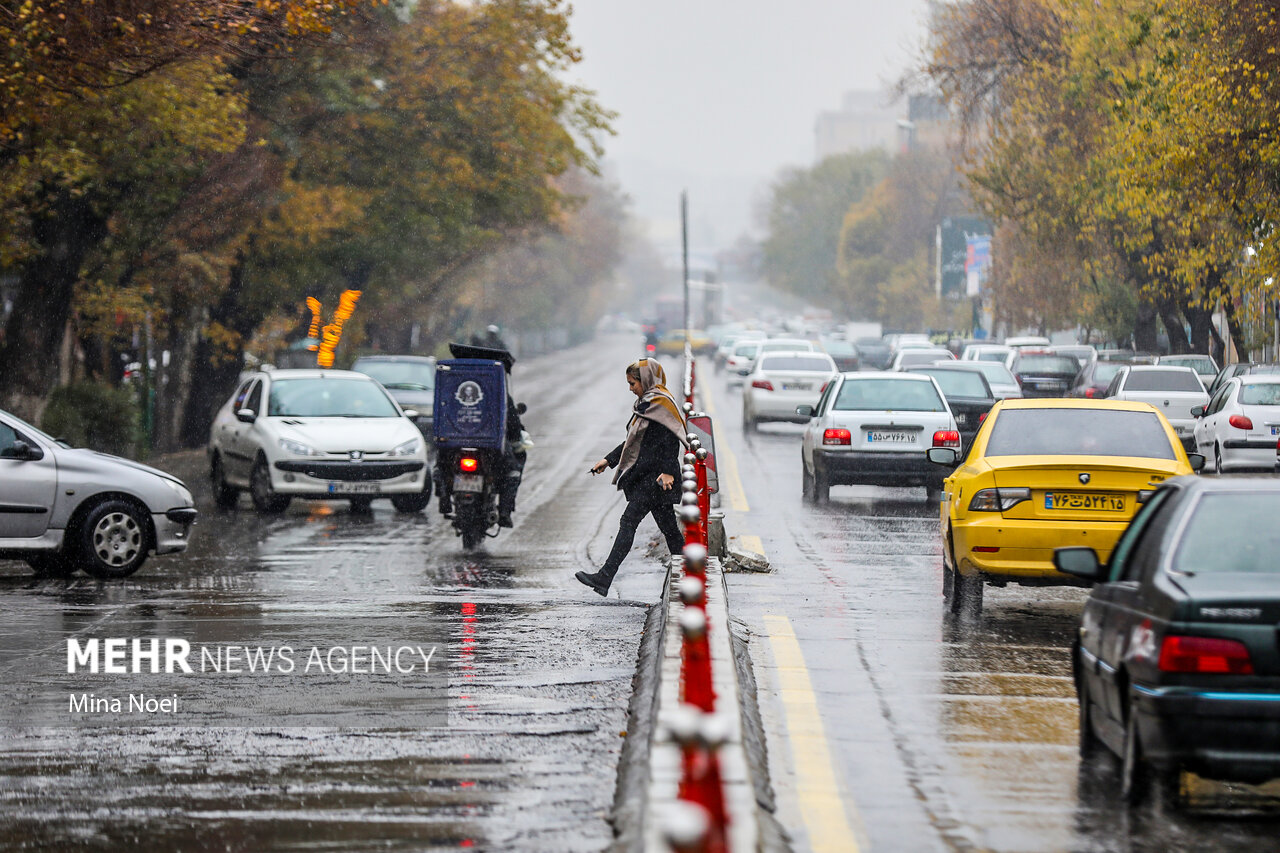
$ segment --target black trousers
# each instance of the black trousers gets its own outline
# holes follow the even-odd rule
[[[609,556],[599,572],[611,580],[632,546],[638,525],[646,515],[652,515],[666,541],[670,553],[680,553],[684,545],[684,539],[671,502],[671,492],[662,490],[655,485],[653,489],[638,490],[628,502],[620,520],[619,529]]]

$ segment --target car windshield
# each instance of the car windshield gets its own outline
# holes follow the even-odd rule
[[[982,350],[977,354],[976,359],[980,361],[987,361],[1000,363],[1004,362],[1008,355],[1008,351],[992,350]]]
[[[904,366],[911,365],[923,365],[932,364],[939,360],[948,360],[950,356],[949,352],[940,350],[913,350],[905,350],[901,353],[899,363]]]
[[[1016,381],[1012,374],[1003,364],[994,362],[966,362],[974,365],[986,378],[989,384],[1015,385]]]
[[[435,387],[435,365],[425,362],[391,361],[368,361],[358,360],[353,369],[372,377],[389,389],[430,391]]]
[[[1158,414],[1150,412],[1078,408],[1049,407],[1037,409],[1011,409],[1000,412],[995,421],[986,449],[986,456],[1046,455],[1051,456],[1118,456],[1175,459],[1174,450]]]
[[[797,356],[770,356],[763,359],[760,369],[764,371],[805,371],[829,373],[835,371],[832,365],[826,358]]]
[[[1198,373],[1205,374],[1215,374],[1217,369],[1209,358],[1204,356],[1171,356],[1160,359],[1162,364],[1190,367]]]
[[[733,355],[739,357],[754,358],[759,347],[758,344],[747,344],[737,345],[733,351]]]
[[[856,350],[855,346],[850,342],[842,340],[827,340],[823,342],[823,349],[828,353],[832,355],[850,355],[855,354]]]
[[[1124,384],[1124,391],[1193,392],[1203,392],[1203,387],[1196,374],[1187,370],[1179,369],[1175,370],[1144,370],[1131,372]]]
[[[915,411],[938,412],[947,410],[932,383],[923,380],[901,379],[874,379],[847,380],[841,388],[833,406],[834,410],[847,411]]]
[[[1172,566],[1173,570],[1189,574],[1204,573],[1280,573],[1280,562],[1275,556],[1280,550],[1280,530],[1273,521],[1280,513],[1280,491],[1247,493],[1204,493],[1194,506],[1175,551]]]
[[[979,373],[965,370],[924,370],[920,371],[933,377],[947,397],[960,397],[983,398],[989,397],[988,387]]]
[[[769,341],[760,345],[760,352],[792,350],[812,350],[812,346],[807,341],[791,340],[778,340],[776,341]]]
[[[1104,383],[1109,384],[1116,374],[1125,366],[1123,362],[1099,362],[1096,367],[1093,380],[1094,384]]]
[[[1251,383],[1242,385],[1239,396],[1239,402],[1244,405],[1280,405],[1280,383]]]
[[[399,411],[383,390],[376,384],[366,379],[318,378],[284,379],[272,382],[268,407],[268,416],[289,417],[399,417]]]
[[[1069,356],[1037,355],[1023,355],[1018,359],[1017,366],[1018,373],[1029,374],[1073,374],[1079,371],[1079,363],[1073,358]]]

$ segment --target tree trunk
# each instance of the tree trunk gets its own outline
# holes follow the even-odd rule
[[[1190,352],[1190,347],[1182,317],[1179,311],[1177,302],[1171,298],[1164,298],[1159,301],[1159,317],[1164,326],[1169,337],[1170,349],[1173,354],[1184,354]]]
[[[1210,353],[1212,349],[1211,339],[1216,335],[1212,321],[1212,311],[1207,308],[1191,306],[1185,303],[1181,309],[1191,328],[1191,335],[1190,340],[1191,352],[1206,354]]]
[[[198,341],[207,321],[209,311],[206,306],[192,305],[174,327],[168,343],[171,355],[170,364],[166,372],[166,406],[157,412],[157,421],[155,449],[161,452],[171,452],[184,446],[183,426],[191,394],[194,370],[193,365]]]
[[[52,202],[50,214],[33,222],[34,237],[41,251],[21,269],[15,301],[0,348],[0,406],[28,420],[38,422],[48,395],[57,382],[61,369],[60,352],[71,316],[74,291],[85,256],[106,236],[105,222],[93,210],[88,200],[63,192]]]
[[[182,445],[193,447],[206,444],[216,411],[234,391],[244,362],[242,343],[230,353],[198,332],[195,337],[191,371],[190,389],[179,435]],[[243,260],[232,267],[226,289],[217,303],[208,312],[201,328],[215,322],[240,336],[241,341],[248,340],[261,322],[265,312],[262,306],[253,305],[251,296],[246,297]]]
[[[1143,297],[1139,297],[1135,321],[1134,334],[1134,348],[1141,352],[1155,352],[1157,348],[1157,339],[1156,328],[1157,312],[1156,307],[1150,299]]]

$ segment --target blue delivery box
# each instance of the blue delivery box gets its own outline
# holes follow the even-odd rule
[[[439,361],[437,365],[434,405],[435,440],[438,448],[503,449],[506,432],[507,398],[505,369],[502,362],[488,359],[459,358]]]

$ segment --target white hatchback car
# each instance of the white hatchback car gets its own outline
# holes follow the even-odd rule
[[[366,510],[373,498],[390,497],[397,510],[416,513],[426,506],[431,494],[424,438],[410,418],[377,382],[365,374],[342,370],[286,369],[251,374],[216,414],[208,446],[211,479],[218,506],[233,507],[241,490],[248,490],[255,507],[262,512],[281,512],[293,498],[350,500],[353,510]]]
[[[801,406],[798,413],[810,417],[802,438],[802,476],[805,500],[827,501],[831,485],[925,486],[929,500],[939,499],[946,472],[929,462],[926,453],[930,447],[961,447],[961,439],[953,414],[933,377],[907,373],[858,372],[841,374],[828,384],[816,407]]]
[[[825,353],[803,350],[787,351],[766,352],[757,358],[752,371],[745,379],[743,393],[743,429],[754,430],[761,421],[807,422],[808,417],[797,414],[797,407],[803,405],[815,406],[826,385],[838,372],[833,359]]]
[[[1255,470],[1272,472],[1277,462],[1277,443],[1280,439],[1280,375],[1246,374],[1230,379],[1217,390],[1203,408],[1191,410],[1196,416],[1194,431],[1196,449],[1209,460],[1215,472]]]

